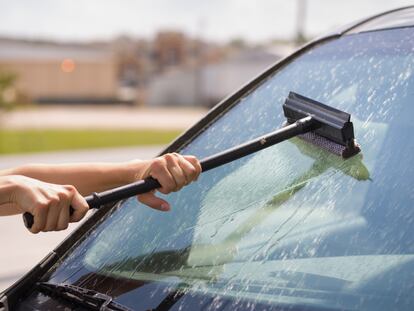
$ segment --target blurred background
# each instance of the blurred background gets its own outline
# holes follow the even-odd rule
[[[205,1],[183,0],[18,0],[12,1],[0,0],[0,169],[30,162],[122,161],[134,158],[149,158],[154,156],[168,143],[203,116],[210,108],[271,65],[311,39],[347,23],[390,9],[410,5],[410,0],[347,0],[297,0],[293,1],[269,0],[215,0]],[[77,226],[72,226],[65,232],[31,235],[24,229],[20,216],[0,217],[0,290],[5,289],[48,253],[60,241]]]

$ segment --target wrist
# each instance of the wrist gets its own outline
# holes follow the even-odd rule
[[[143,179],[143,176],[147,167],[148,166],[150,161],[148,160],[134,160],[129,162],[127,162],[125,166],[124,164],[124,169],[125,173],[126,183],[130,183]]]
[[[7,175],[9,176],[4,176],[0,177],[0,205],[5,204],[12,204],[16,202],[16,194],[18,187],[18,176],[16,175]]]

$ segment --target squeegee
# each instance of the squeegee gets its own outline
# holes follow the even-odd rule
[[[283,106],[284,114],[287,119],[287,123],[281,128],[273,132],[224,151],[208,157],[200,161],[202,173],[241,158],[296,136],[345,159],[353,156],[360,152],[360,146],[355,142],[353,126],[350,114],[339,110],[298,94],[290,92]],[[160,183],[151,176],[146,179],[99,193],[95,193],[85,198],[90,208],[98,208],[103,205],[111,203],[154,190],[161,187]],[[30,229],[34,222],[34,216],[27,212],[23,214],[25,226]],[[71,207],[69,212],[73,213],[73,208]]]

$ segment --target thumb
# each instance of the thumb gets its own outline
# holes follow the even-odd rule
[[[156,209],[162,211],[168,211],[170,210],[170,206],[168,202],[154,195],[155,191],[154,191],[143,194],[137,196],[138,200],[142,203],[154,209]]]
[[[70,217],[70,222],[77,222],[81,220],[86,214],[89,209],[89,207],[85,199],[76,191],[72,199],[71,206],[74,210],[73,214]]]

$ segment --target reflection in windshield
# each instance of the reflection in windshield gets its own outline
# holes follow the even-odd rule
[[[300,190],[324,175],[328,176],[334,180],[332,175],[339,171],[360,181],[369,179],[369,173],[362,161],[362,156],[358,155],[346,161],[299,139],[295,138],[290,141],[296,146],[288,145],[277,150],[270,150],[258,154],[250,160],[242,167],[225,177],[208,193],[204,199],[195,232],[194,245],[202,244],[213,245],[209,250],[197,256],[198,248],[192,249],[189,260],[190,264],[207,264],[209,257],[214,265],[224,256],[217,254],[217,249],[229,255],[233,249],[233,258],[237,244],[238,246],[243,238],[246,243],[246,236],[254,229],[258,231],[259,226],[276,212],[276,219],[270,225],[276,229],[265,229],[267,237],[263,239],[254,234],[250,235],[249,247],[240,247],[249,250],[256,259],[261,252],[252,247],[252,243],[267,245],[277,234],[284,233],[276,239],[281,240],[294,233],[296,228],[304,219],[291,228],[290,223],[297,221],[296,217],[310,217],[312,213],[326,213],[320,209],[311,210],[298,205],[292,210],[285,211],[281,206]],[[288,160],[297,158],[297,149],[303,154],[314,158],[314,162],[307,168],[301,168]],[[259,197],[258,201],[249,202],[253,196],[242,197],[246,193],[250,193],[249,189],[259,192],[254,198]],[[226,193],[231,191],[241,192],[229,201]],[[321,222],[314,219],[311,224],[316,227],[321,227]],[[270,163],[276,163],[272,168],[263,166],[262,163]],[[325,190],[320,186],[317,195],[321,194]],[[290,227],[289,231],[285,232],[284,227]],[[235,186],[239,190],[227,189]],[[327,188],[334,186],[331,181]],[[263,186],[257,184],[258,179]],[[232,222],[229,225],[222,222]],[[293,171],[287,173],[287,169]],[[286,218],[280,214],[286,214]],[[253,178],[256,173],[257,178]],[[309,233],[309,228],[305,231]]]
[[[64,282],[98,290],[116,297],[121,304],[145,310],[155,308],[170,295],[181,293],[173,302],[175,310],[182,308],[196,310],[213,305],[219,310],[246,309],[271,305],[342,309],[386,310],[392,309],[411,310],[414,303],[411,292],[414,288],[414,229],[412,152],[414,145],[412,134],[414,48],[414,34],[410,28],[347,36],[311,50],[264,82],[183,149],[181,153],[194,154],[201,158],[223,150],[276,129],[284,122],[281,106],[290,90],[351,113],[357,138],[363,153],[346,161],[295,138],[206,173],[197,182],[167,197],[174,209],[169,213],[160,213],[142,206],[134,199],[130,199],[117,208],[50,273],[49,282]]]

